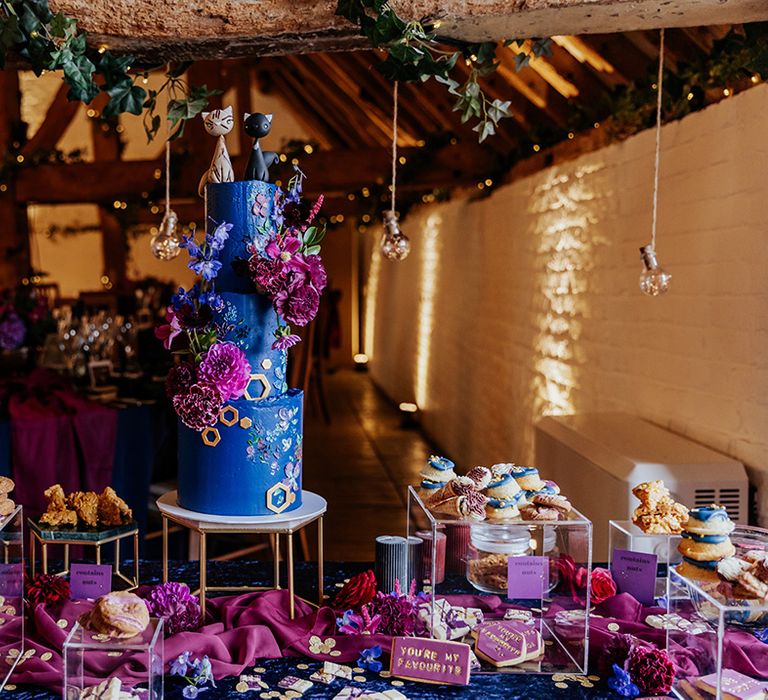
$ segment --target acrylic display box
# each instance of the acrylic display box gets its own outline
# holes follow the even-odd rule
[[[431,595],[429,620],[439,620],[442,598],[467,606],[468,596],[476,596],[473,607],[482,602],[496,608],[487,618],[528,619],[540,633],[544,643],[543,652],[539,657],[517,665],[496,667],[481,659],[482,672],[568,673],[583,674],[587,672],[588,646],[588,581],[584,589],[574,589],[566,576],[582,567],[589,571],[592,564],[592,522],[573,509],[566,520],[535,522],[518,519],[502,521],[467,521],[451,515],[434,514],[424,505],[415,488],[408,487],[408,538],[416,537],[422,540],[417,559],[411,563],[409,577],[416,580],[418,589]],[[433,626],[432,636],[439,638],[445,632]],[[467,636],[464,641],[473,643],[472,636]]]
[[[128,639],[110,639],[103,635],[86,630],[78,623],[72,628],[63,645],[64,665],[64,700],[79,700],[83,698],[113,697],[122,700],[162,700],[164,693],[164,644],[162,619],[151,618],[149,625],[143,633]]]
[[[667,595],[667,570],[670,565],[674,566],[680,563],[682,558],[677,549],[677,544],[680,540],[680,535],[668,534],[655,534],[645,533],[630,520],[609,520],[609,527],[608,568],[611,569],[614,551],[619,550],[638,552],[656,555],[657,559],[656,596],[660,598]]]
[[[673,691],[678,698],[698,698],[763,697],[763,694],[744,694],[750,689],[754,693],[761,688],[768,691],[768,676],[760,676],[757,668],[768,670],[768,645],[749,637],[768,627],[768,601],[747,600],[734,598],[729,591],[729,585],[716,580],[696,581],[681,576],[673,566],[669,569],[669,612],[695,624],[685,630],[668,629],[667,646],[674,658],[686,659],[689,663],[679,665]],[[737,550],[737,554],[751,550],[765,551],[768,547],[768,530],[738,525],[730,537]],[[735,639],[750,641],[749,652],[741,653],[728,645]],[[670,538],[671,547],[676,547],[680,536]],[[702,685],[710,687],[707,692],[702,692]]]
[[[6,663],[0,677],[0,691],[2,691],[20,659],[24,658],[24,613],[23,602],[24,580],[23,521],[22,506],[17,506],[13,512],[7,516],[0,517],[0,540],[2,544],[2,552],[0,556],[0,624],[2,624],[4,643],[11,646],[6,650]]]

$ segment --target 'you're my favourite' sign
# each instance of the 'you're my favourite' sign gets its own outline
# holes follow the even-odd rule
[[[468,685],[470,672],[470,647],[462,643],[421,638],[395,637],[393,641],[391,660],[391,675],[414,681],[442,684]]]

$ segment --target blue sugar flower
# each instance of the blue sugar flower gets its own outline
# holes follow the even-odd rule
[[[217,252],[221,250],[229,237],[229,232],[233,229],[233,224],[225,223],[221,223],[211,232],[206,236],[206,240],[212,252]]]
[[[198,259],[189,261],[188,267],[197,274],[203,277],[203,279],[210,282],[210,281],[214,280],[222,266],[221,262],[217,260],[203,260]]]
[[[382,647],[377,645],[362,651],[357,661],[358,667],[365,668],[373,672],[379,672],[382,670],[383,666],[382,662],[378,660],[382,653]]]
[[[762,628],[756,629],[753,633],[756,638],[760,641],[764,643],[768,643],[768,628]]]
[[[640,696],[640,690],[632,681],[629,673],[615,663],[613,665],[613,676],[608,679],[608,686],[617,693],[623,697],[634,698]]]
[[[210,682],[213,687],[216,687],[214,680],[211,662],[206,654],[200,662],[197,671],[196,682],[198,686],[203,685]]]

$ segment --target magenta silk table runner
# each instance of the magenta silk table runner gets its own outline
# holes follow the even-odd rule
[[[346,636],[337,634],[334,611],[326,607],[316,610],[302,601],[296,601],[296,619],[290,620],[288,613],[288,592],[281,590],[211,599],[206,624],[195,632],[182,632],[167,639],[165,643],[166,673],[168,662],[189,649],[194,656],[208,655],[216,679],[239,674],[259,659],[303,656],[340,663],[355,663],[362,650],[378,644],[386,651],[391,648],[391,638],[385,635]],[[93,605],[89,601],[66,603],[58,609],[39,606],[32,612],[32,621],[27,630],[26,655],[13,674],[13,682],[61,689],[63,662],[61,652],[64,640],[78,617]],[[591,670],[610,672],[600,668],[600,657],[608,655],[621,634],[631,634],[649,642],[662,643],[665,631],[648,627],[643,621],[648,615],[662,613],[663,609],[644,607],[628,594],[621,594],[596,607],[590,623]],[[739,672],[763,678],[768,677],[768,656],[765,645],[746,632],[732,631],[725,635],[725,665]],[[129,683],[139,681],[143,676],[143,658],[108,656],[106,652],[87,654],[85,673],[93,685],[114,674]],[[482,608],[488,618],[501,616],[509,606],[496,597],[448,596],[450,604]],[[681,649],[674,644],[670,651],[676,663],[688,673],[697,673],[695,648]],[[0,629],[0,653],[4,660],[16,643],[14,625],[20,625],[18,619],[9,619]],[[336,656],[318,652],[317,644],[311,650],[310,639],[317,635],[324,643],[329,637],[334,639]],[[554,618],[562,608],[548,612]]]

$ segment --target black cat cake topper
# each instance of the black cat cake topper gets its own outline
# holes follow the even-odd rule
[[[258,140],[268,135],[271,129],[272,119],[272,114],[265,115],[261,113],[244,114],[244,132],[255,139],[253,145],[244,176],[244,180],[257,180],[269,183],[269,168],[277,162],[278,158],[277,152],[262,151]]]

